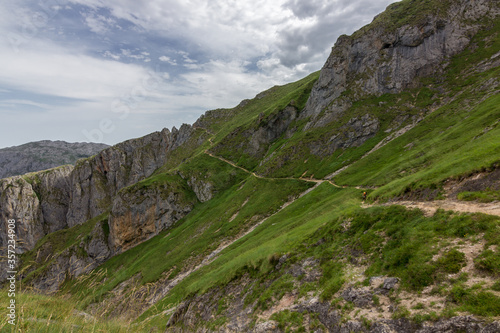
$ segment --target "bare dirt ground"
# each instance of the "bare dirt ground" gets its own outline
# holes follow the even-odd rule
[[[417,208],[422,210],[428,216],[432,216],[439,209],[455,211],[461,213],[484,213],[484,214],[500,216],[500,202],[484,203],[468,202],[446,199],[447,200],[425,201],[399,201],[381,204],[385,206],[397,204],[398,205],[402,205],[409,208]],[[364,207],[368,207],[370,205],[364,205]]]

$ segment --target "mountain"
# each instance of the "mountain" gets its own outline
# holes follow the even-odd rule
[[[500,236],[500,120],[500,4],[494,0],[404,0],[391,5],[371,23],[350,36],[340,36],[322,70],[296,82],[271,88],[231,109],[209,110],[192,125],[185,125],[124,142],[67,166],[0,180],[0,220],[16,219],[19,261],[17,276],[24,290],[16,295],[25,312],[16,325],[30,331],[69,331],[78,327],[81,331],[151,332],[500,332]],[[7,224],[0,224],[0,257],[6,258]],[[0,275],[4,282],[7,277],[5,270]],[[0,297],[8,303],[6,291]]]
[[[108,147],[106,144],[88,143],[69,143],[62,141],[54,141],[44,140],[42,141],[32,142],[18,146],[0,149],[0,178],[4,178],[36,171],[44,170],[67,164],[73,164],[79,159],[91,156]]]

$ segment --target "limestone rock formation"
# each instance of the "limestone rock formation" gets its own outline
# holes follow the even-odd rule
[[[282,110],[274,114],[267,116],[263,114],[247,128],[239,128],[230,134],[224,144],[214,148],[215,153],[226,148],[234,142],[234,146],[231,146],[232,150],[242,152],[256,158],[261,158],[267,150],[269,144],[284,134],[292,134],[293,130],[289,129],[290,124],[298,117],[298,110],[294,105],[289,105]]]
[[[61,253],[54,252],[54,245],[51,240],[42,245],[35,260],[39,264],[43,263],[46,264],[46,268],[34,277],[31,284],[35,290],[45,293],[56,293],[67,278],[75,278],[91,271],[104,262],[112,255],[108,243],[108,236],[106,230],[107,221],[99,221],[87,236],[81,236],[75,244],[65,249]],[[29,274],[29,270],[24,274]]]
[[[78,162],[71,176],[72,187],[69,213],[67,219],[70,227],[84,222],[103,213],[111,205],[113,196],[121,189],[149,176],[167,161],[168,153],[180,146],[188,140],[193,130],[190,125],[184,125],[178,130],[174,127],[172,131],[165,129],[160,132],[156,132],[141,138],[129,140],[104,150],[93,158],[82,160]]]
[[[77,276],[94,268],[108,258],[112,253],[137,244],[155,235],[172,224],[190,211],[196,199],[195,195],[186,200],[183,193],[192,191],[186,183],[184,190],[177,193],[165,191],[146,193],[131,193],[115,197],[120,190],[149,176],[156,170],[167,162],[170,153],[190,140],[194,129],[188,125],[182,125],[180,129],[164,130],[136,139],[129,140],[104,150],[92,157],[79,160],[74,167],[69,165],[47,170],[0,180],[0,220],[16,219],[17,253],[19,254],[32,250],[41,238],[62,229],[74,227],[99,216],[112,208],[111,231],[118,233],[104,236],[103,232],[96,229],[89,236],[90,242],[78,246],[83,256],[75,257],[75,249],[68,249],[58,255],[54,262],[49,265],[45,273],[41,275],[32,285],[41,290],[55,291],[67,276]],[[7,222],[0,224],[0,256],[5,259],[7,239]],[[206,185],[199,187],[193,184],[203,201],[211,198],[210,189]],[[135,217],[134,223],[125,224],[123,215]],[[136,222],[141,226],[139,234],[130,230],[136,227]],[[0,282],[6,278],[4,272],[0,277]],[[124,212],[130,208],[128,215]]]
[[[164,184],[150,188],[145,189],[139,188],[133,188],[122,191],[117,195],[113,202],[111,214],[109,219],[110,233],[110,246],[114,254],[122,252],[156,235],[160,232],[170,227],[177,221],[191,211],[196,200],[195,198],[186,196],[185,192],[168,184]]]
[[[317,116],[324,110],[329,113],[338,111],[339,106],[335,102],[344,92],[350,92],[356,97],[367,95],[379,95],[385,93],[397,93],[420,84],[418,78],[443,70],[447,59],[463,50],[479,27],[479,17],[495,17],[498,13],[493,0],[463,1],[452,2],[449,9],[439,14],[435,12],[427,14],[421,21],[408,23],[394,29],[388,29],[388,22],[383,22],[386,13],[379,15],[369,27],[352,36],[343,36],[339,37],[327,61],[321,71],[320,77],[312,90],[303,116]],[[393,8],[400,5],[396,3]]]
[[[70,188],[69,177],[73,168],[72,166],[64,166],[58,168],[40,172],[28,174],[22,177],[17,176],[0,180],[0,217],[3,222],[10,219],[16,219],[17,252],[22,253],[33,248],[37,241],[45,235],[67,227],[66,216],[69,204],[69,192]],[[6,224],[2,223],[0,227],[0,254],[4,255],[6,240]]]
[[[1,256],[4,257],[6,253],[7,243],[7,221],[13,218],[16,222],[16,236],[17,240],[16,253],[22,253],[34,247],[37,241],[44,236],[44,231],[41,205],[37,195],[30,184],[25,179],[20,176],[0,180],[0,218],[2,222],[0,225],[0,246]]]

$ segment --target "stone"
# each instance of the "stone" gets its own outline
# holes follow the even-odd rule
[[[389,291],[395,287],[398,282],[399,284],[399,280],[398,278],[390,277],[384,280],[382,288]]]
[[[355,306],[360,307],[367,307],[373,305],[373,292],[366,288],[358,288],[349,287],[343,291],[341,295],[346,301],[353,302]]]
[[[114,199],[109,219],[110,235],[110,246],[113,253],[120,253],[144,241],[173,226],[175,222],[179,220],[190,212],[196,202],[187,200],[182,193],[177,193],[175,189],[166,184],[162,186],[142,189],[141,187],[136,188],[132,187],[129,191],[120,192]]]
[[[256,324],[254,329],[253,332],[258,333],[278,332],[280,332],[280,330],[278,328],[278,323],[275,321],[270,320],[268,321],[267,321]]]

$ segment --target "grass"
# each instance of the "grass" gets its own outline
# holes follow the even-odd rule
[[[292,312],[288,310],[283,311],[279,312],[273,314],[270,319],[278,322],[278,328],[285,332],[306,332],[305,328],[302,326],[304,319],[304,314],[297,312]]]
[[[94,318],[88,319],[80,315],[75,302],[65,297],[57,296],[48,296],[22,292],[16,294],[15,298],[17,306],[16,311],[17,317],[14,325],[8,324],[7,310],[5,306],[0,309],[0,332],[38,332],[42,333],[89,332],[99,332],[122,333],[134,331],[135,332],[147,332],[142,324],[131,325],[118,320],[112,320],[106,321]],[[8,293],[3,290],[0,294],[0,300],[2,304],[8,304],[10,300],[7,295]]]
[[[419,210],[408,210],[400,206],[390,206],[355,210],[355,213],[343,215],[336,223],[332,223],[318,231],[301,250],[307,253],[309,248],[319,240],[323,239],[324,243],[316,247],[313,253],[318,258],[337,258],[341,262],[354,250],[366,257],[369,266],[365,273],[367,277],[384,275],[400,277],[403,288],[415,291],[420,291],[425,287],[439,282],[442,278],[440,272],[448,273],[457,272],[464,266],[464,254],[454,249],[447,252],[434,262],[432,259],[439,249],[439,244],[442,239],[448,239],[470,237],[484,233],[486,239],[490,239],[492,244],[498,244],[497,235],[497,229],[500,224],[500,218],[479,214],[469,214],[455,215],[450,212],[438,211],[433,217],[427,217]],[[342,268],[338,261],[327,261],[332,267],[332,272],[339,272]],[[346,231],[343,224],[346,220],[350,221],[350,226]],[[329,277],[328,271],[324,269],[325,277]]]
[[[500,74],[498,66],[482,72],[476,70],[475,64],[494,55],[500,51],[500,24],[497,20],[481,31],[474,37],[469,48],[451,59],[444,76],[426,78],[424,83],[428,86],[441,86],[450,92],[451,101],[429,115],[411,130],[370,155],[355,163],[337,177],[336,181],[341,184],[382,186],[371,194],[372,198],[389,198],[419,189],[432,188],[439,189],[443,181],[451,177],[456,177],[476,171],[490,168],[499,162],[500,150],[500,128],[498,124],[500,97],[497,93],[488,98],[488,89],[482,88]],[[496,86],[489,86],[489,92],[493,91]],[[441,94],[436,97],[444,98]]]
[[[419,126],[354,164],[348,169],[335,178],[339,184],[356,184],[382,186],[371,194],[372,197],[388,198],[412,190],[420,188],[432,188],[449,178],[476,170],[491,168],[495,163],[499,162],[500,150],[500,127],[495,128],[483,134],[485,127],[497,120],[498,105],[500,105],[500,95],[496,95],[482,102],[471,111],[458,109],[454,112],[449,111],[458,105],[453,103],[434,113],[421,122]],[[410,144],[414,145],[412,149],[405,149]]]
[[[352,39],[357,38],[361,35],[365,34],[368,30],[383,29],[387,32],[393,32],[398,28],[405,25],[418,26],[426,22],[426,17],[430,15],[444,16],[447,12],[450,5],[451,1],[445,0],[437,2],[432,0],[405,0],[389,5],[384,12],[375,17],[372,23],[360,29],[353,34]]]
[[[385,131],[391,128],[395,129],[406,125],[411,121],[411,117],[425,112],[425,106],[433,101],[433,95],[427,87],[395,95],[385,94],[381,96],[369,96],[353,103],[349,109],[327,125],[297,132],[290,138],[283,138],[274,142],[268,150],[267,159],[255,170],[259,173],[279,177],[293,176],[297,177],[302,175],[309,176],[313,175],[317,178],[321,178],[342,167],[359,159],[388,135]],[[330,139],[340,135],[346,143],[352,133],[357,134],[357,130],[348,124],[354,119],[361,119],[364,115],[368,115],[373,119],[377,119],[379,123],[379,131],[371,136],[365,137],[362,145],[338,149],[332,152]],[[400,122],[393,122],[396,117],[408,116],[408,120]]]
[[[437,260],[437,264],[444,272],[453,274],[457,273],[466,265],[466,261],[465,254],[455,249],[452,249],[447,252],[440,258]]]
[[[487,189],[483,191],[467,192],[462,192],[457,195],[457,199],[463,201],[477,201],[483,203],[487,203],[500,200],[500,191],[490,190],[492,189]]]
[[[142,318],[166,309],[179,302],[183,295],[189,294],[202,293],[213,287],[226,284],[246,274],[250,274],[255,278],[269,278],[274,266],[270,263],[269,258],[274,253],[285,253],[293,249],[316,230],[336,218],[342,210],[348,210],[356,201],[357,191],[347,190],[339,190],[328,184],[323,184],[312,192],[296,201],[277,214],[271,217],[252,232],[251,237],[245,237],[225,249],[213,263],[193,273],[171,291],[170,295],[158,303],[156,308],[145,313]],[[276,276],[278,282],[271,287],[269,293],[274,296],[279,295],[281,286],[288,285],[286,281]],[[263,300],[269,299],[265,294]]]
[[[313,83],[319,78],[319,71],[311,74],[299,81],[281,86],[276,86],[260,94],[255,98],[249,101],[243,106],[239,106],[233,109],[231,113],[231,118],[227,118],[220,122],[218,126],[211,127],[212,132],[217,132],[214,142],[219,142],[231,132],[238,127],[248,125],[263,113],[267,115],[278,110],[283,110],[293,99],[299,111],[303,108],[306,102]]]
[[[215,153],[240,165],[250,170],[254,169],[260,161],[261,155],[254,156],[247,152],[252,144],[249,139],[252,134],[260,128],[265,127],[267,123],[271,120],[279,117],[280,112],[290,105],[297,109],[299,113],[304,107],[313,85],[319,77],[319,72],[315,72],[305,78],[294,83],[279,87],[275,87],[263,93],[263,97],[258,97],[250,101],[240,110],[234,109],[238,111],[223,127],[219,128],[214,140],[216,146],[212,149]],[[296,127],[296,122],[293,122],[290,128]],[[268,148],[264,146],[260,148],[265,152]]]
[[[500,298],[490,292],[484,291],[479,291],[472,288],[467,288],[460,284],[456,284],[452,289],[450,295],[450,300],[459,306],[453,310],[458,311],[466,311],[481,316],[500,316]]]
[[[480,270],[487,272],[495,276],[500,277],[500,253],[497,251],[495,252],[490,249],[487,249],[480,254],[474,261],[475,267]]]
[[[366,276],[387,275],[400,277],[404,288],[416,290],[440,281],[439,271],[453,272],[463,265],[463,258],[458,251],[451,249],[434,262],[430,260],[439,248],[434,246],[443,238],[470,237],[480,234],[492,245],[497,244],[499,218],[478,214],[455,215],[441,210],[434,217],[426,217],[418,210],[410,210],[397,206],[362,209],[356,208],[359,203],[359,191],[351,189],[337,189],[325,183],[269,219],[253,231],[251,235],[241,239],[221,252],[214,262],[193,273],[176,286],[166,297],[140,317],[139,322],[155,314],[170,308],[189,295],[203,294],[212,288],[223,286],[248,274],[258,282],[250,290],[248,304],[255,302],[257,308],[267,309],[283,296],[285,292],[294,290],[297,282],[288,275],[274,269],[276,262],[285,252],[289,254],[285,266],[312,256],[319,259],[323,276],[317,284],[322,300],[332,299],[344,283],[342,258],[346,258],[346,249],[358,249],[368,256],[370,264]],[[81,285],[69,285],[69,289],[85,301],[80,306],[100,300],[119,283],[139,273],[143,283],[153,282],[162,272],[181,266],[190,258],[207,255],[220,241],[221,237],[211,234],[220,232],[226,236],[233,234],[227,227],[229,218],[239,211],[238,218],[247,215],[239,221],[246,221],[257,208],[270,199],[265,193],[273,193],[278,188],[270,181],[250,177],[207,203],[198,206],[184,222],[168,233],[164,233],[105,263],[100,269],[115,272],[114,277],[104,281],[97,291],[88,291]],[[262,200],[245,212],[244,208],[252,202],[252,194],[257,192]],[[148,327],[165,325],[167,319],[156,318],[148,323]],[[208,221],[214,222],[218,217],[221,222],[211,225],[200,234],[200,227]],[[210,325],[224,322],[225,318],[222,312],[219,319]],[[291,185],[295,181],[283,180],[274,182]],[[342,226],[347,219],[351,224],[347,230]],[[283,192],[282,198],[291,193],[289,189]],[[467,306],[474,306],[475,300],[470,300]],[[160,257],[158,253],[168,253]],[[248,204],[243,205],[249,196]]]

